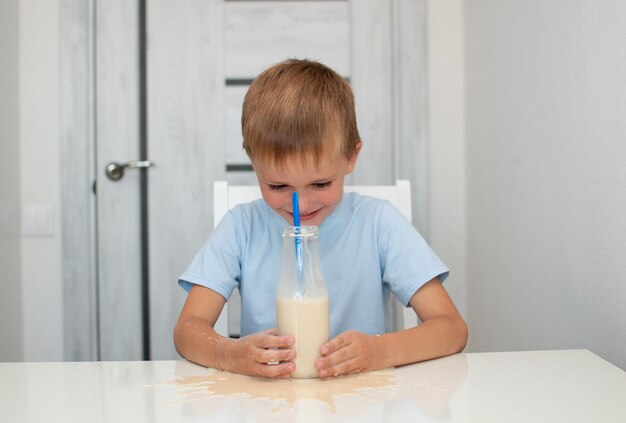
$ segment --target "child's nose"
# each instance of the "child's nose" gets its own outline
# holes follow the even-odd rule
[[[311,197],[309,194],[305,195],[299,194],[299,205],[300,213],[306,213],[310,208],[313,202]]]

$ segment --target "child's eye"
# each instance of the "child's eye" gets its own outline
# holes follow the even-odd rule
[[[287,185],[274,185],[268,184],[270,190],[275,191],[282,191],[286,189],[287,187]]]
[[[316,189],[325,189],[331,186],[331,181],[326,181],[328,182],[318,183],[313,184],[313,187]]]

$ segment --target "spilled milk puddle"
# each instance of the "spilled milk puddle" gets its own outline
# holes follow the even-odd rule
[[[373,390],[389,389],[395,386],[393,370],[379,371],[327,379],[306,379],[274,380],[258,378],[220,371],[214,371],[210,375],[181,377],[165,384],[179,388],[171,398],[172,404],[189,401],[193,401],[203,397],[244,397],[242,406],[254,401],[263,400],[275,402],[276,406],[273,411],[278,412],[285,408],[293,408],[300,400],[315,400],[325,404],[331,412],[335,412],[335,397],[355,395],[365,399],[369,398],[367,394]]]
[[[292,421],[295,417],[299,421],[319,421],[341,419],[353,421],[380,420],[375,413],[400,407],[424,418],[448,419],[450,413],[449,402],[451,396],[468,374],[467,358],[463,355],[453,356],[396,369],[390,369],[326,379],[305,379],[275,380],[258,378],[210,369],[202,369],[208,374],[198,375],[198,367],[182,361],[175,371],[175,379],[153,385],[151,387],[165,389],[160,395],[163,400],[161,404],[171,410],[179,409],[186,415],[194,415],[204,419],[211,415],[221,420],[224,415],[242,414],[254,421]]]

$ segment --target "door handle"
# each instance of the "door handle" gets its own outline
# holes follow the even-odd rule
[[[124,163],[110,162],[105,168],[107,177],[113,181],[118,181],[124,176],[124,172],[126,168],[131,169],[144,169],[155,165],[153,162],[146,160],[140,160],[138,161],[131,161]]]

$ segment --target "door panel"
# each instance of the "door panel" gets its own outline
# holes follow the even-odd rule
[[[249,85],[230,86],[226,86],[225,92],[226,102],[226,119],[225,123],[226,143],[225,149],[226,151],[226,164],[249,164],[249,160],[242,146],[243,140],[242,136],[241,123],[242,104]]]
[[[111,0],[104,2],[97,2],[96,65],[97,94],[96,145],[98,297],[100,348],[100,358],[104,360],[138,360],[142,358],[141,279],[139,189],[139,171],[127,172],[120,181],[114,182],[106,177],[104,170],[108,163],[135,160],[139,157],[139,83],[136,51],[138,43],[138,16],[136,3],[124,0]]]
[[[212,208],[212,181],[224,177],[224,97],[222,16],[223,2],[214,0],[198,0],[179,2],[167,0],[151,0],[148,4],[148,121],[149,157],[157,164],[150,171],[149,192],[151,349],[153,359],[168,359],[176,356],[172,340],[173,329],[185,298],[184,291],[175,283],[209,234],[213,225]]]
[[[349,48],[349,15],[350,3],[346,1],[244,1],[244,2],[225,2],[225,73],[227,78],[251,79],[267,67],[288,57],[307,58],[319,60],[332,67],[341,75],[348,75],[350,70],[350,59],[346,53]]]
[[[393,164],[393,150],[392,115],[393,111],[392,92],[393,77],[392,72],[392,44],[391,40],[392,28],[390,2],[377,0],[359,0],[351,2],[351,56],[352,66],[351,83],[354,93],[358,126],[363,143],[362,149],[359,155],[358,163],[353,172],[347,179],[347,183],[353,185],[371,185],[392,184],[395,180]]]

